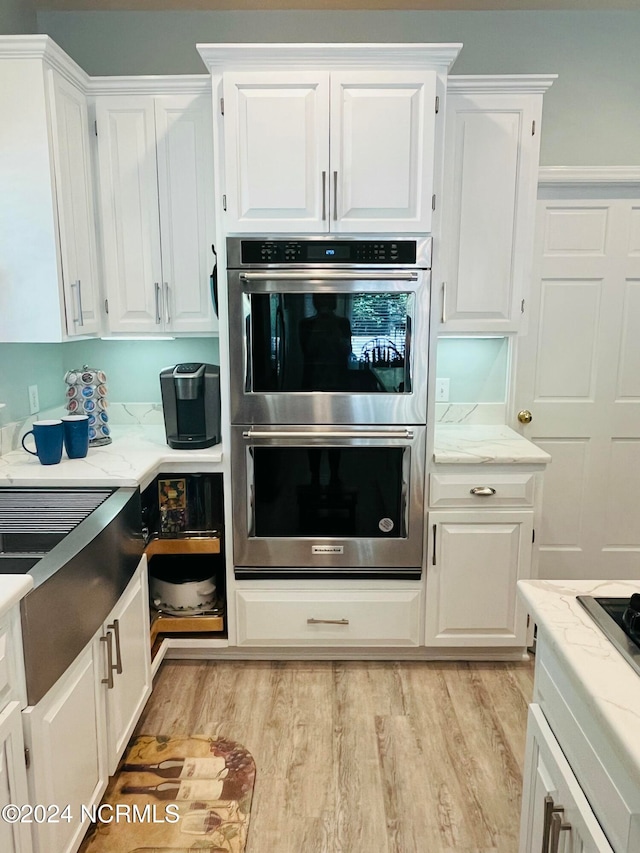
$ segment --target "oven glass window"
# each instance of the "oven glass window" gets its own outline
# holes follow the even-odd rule
[[[409,454],[411,449],[400,447],[254,447],[249,450],[253,457],[254,535],[260,537],[345,537],[396,538],[405,537],[403,507],[404,486],[403,469],[404,453]]]
[[[341,293],[319,291],[314,293],[272,293],[251,295],[248,322],[250,330],[250,354],[252,390],[256,392],[302,392],[315,391],[407,394],[411,392],[411,323],[415,297],[413,293],[379,292]]]

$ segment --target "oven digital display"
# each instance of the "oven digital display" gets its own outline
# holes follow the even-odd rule
[[[336,261],[343,260],[349,260],[351,254],[348,246],[337,244],[329,246],[312,244],[308,247],[307,256],[308,260],[312,261],[323,260],[327,259]]]

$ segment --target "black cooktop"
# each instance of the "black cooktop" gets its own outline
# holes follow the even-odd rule
[[[579,602],[618,651],[636,671],[640,675],[640,594],[636,593],[630,597],[608,597],[576,596]]]

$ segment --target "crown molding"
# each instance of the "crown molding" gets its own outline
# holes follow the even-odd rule
[[[150,75],[102,76],[89,78],[87,93],[94,96],[99,95],[156,95],[187,94],[210,94],[212,87],[210,75],[205,74],[199,75]]]
[[[7,59],[38,59],[44,61],[70,82],[75,85],[82,91],[87,92],[90,78],[87,73],[64,52],[51,37],[44,35],[0,35],[0,60]]]
[[[628,185],[640,184],[640,166],[583,167],[556,166],[539,168],[538,181],[538,186],[567,186],[580,185],[603,186]]]
[[[468,94],[499,94],[520,93],[545,94],[559,75],[553,74],[517,74],[515,75],[450,75],[447,79],[447,93],[463,95]]]
[[[431,68],[442,71],[448,71],[462,48],[462,43],[446,43],[438,44],[416,43],[389,44],[353,43],[336,44],[318,43],[266,43],[248,44],[197,44],[196,47],[206,66],[212,73],[229,70],[291,68],[301,66],[332,69],[339,65],[343,67],[384,65],[385,69],[418,68]]]

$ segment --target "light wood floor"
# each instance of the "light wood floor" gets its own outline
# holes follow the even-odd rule
[[[245,745],[255,758],[257,770],[247,853],[516,853],[527,706],[533,689],[532,663],[496,664],[413,662],[267,662],[165,661],[156,676],[153,694],[135,733],[224,735]]]

